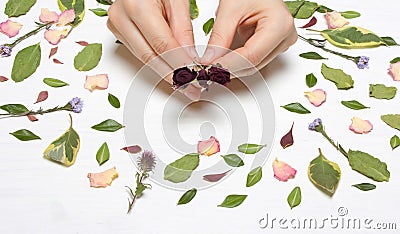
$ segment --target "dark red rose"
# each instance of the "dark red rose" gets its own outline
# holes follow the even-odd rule
[[[208,74],[210,78],[211,81],[216,82],[222,85],[224,85],[230,82],[230,72],[227,70],[223,68],[213,66],[208,70]]]
[[[208,75],[206,70],[204,69],[200,69],[202,70],[198,71],[197,79],[198,81],[203,80],[210,80],[210,79],[209,75]]]
[[[176,69],[173,74],[173,85],[179,87],[188,83],[192,81],[196,78],[197,74],[197,72],[189,69],[190,68],[185,67],[181,67],[183,68]]]

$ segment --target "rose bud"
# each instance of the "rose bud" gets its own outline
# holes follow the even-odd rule
[[[197,74],[197,72],[189,69],[190,68],[185,67],[181,67],[183,68],[176,69],[173,74],[173,85],[177,87],[179,87],[188,83],[192,81],[196,78]]]
[[[198,71],[197,80],[210,80],[210,79],[209,75],[208,75],[206,70],[204,69],[202,69]]]
[[[230,82],[230,72],[227,70],[226,69],[213,66],[209,69],[208,74],[210,78],[211,81],[216,82],[222,85],[224,85]]]

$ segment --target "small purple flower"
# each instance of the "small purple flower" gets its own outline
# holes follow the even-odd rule
[[[5,44],[4,45],[0,45],[0,53],[1,57],[7,57],[11,56],[12,51],[12,47],[8,46],[10,45]]]
[[[365,56],[360,56],[358,59],[357,63],[357,67],[360,69],[369,68],[369,57]]]
[[[76,113],[81,113],[82,111],[83,106],[83,102],[80,98],[76,97],[72,99],[69,103],[71,106],[72,107],[72,111]]]
[[[208,75],[206,70],[204,69],[202,69],[198,71],[197,79],[198,81],[203,80],[210,80],[210,79],[209,75]]]
[[[151,171],[154,169],[156,162],[156,160],[154,152],[150,150],[144,150],[142,154],[138,158],[137,162],[139,167],[142,172],[146,173]]]
[[[226,69],[214,66],[213,66],[208,70],[208,74],[209,76],[211,81],[216,82],[222,85],[224,85],[230,82],[230,72]]]
[[[313,122],[309,124],[308,129],[313,131],[317,131],[317,127],[321,125],[322,124],[322,120],[319,118],[318,118],[313,121]]]
[[[183,86],[184,85],[192,81],[196,78],[197,74],[197,72],[190,69],[186,67],[181,67],[183,68],[176,69],[173,74],[173,85],[177,87]]]

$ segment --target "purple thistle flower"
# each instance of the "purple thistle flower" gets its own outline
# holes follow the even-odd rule
[[[150,150],[144,150],[142,154],[138,158],[137,162],[139,167],[142,172],[147,173],[153,170],[155,166],[156,162],[156,160],[154,152]]]
[[[313,131],[317,131],[317,130],[316,128],[322,124],[322,120],[319,118],[315,119],[312,123],[309,124],[308,129]]]
[[[6,44],[2,45],[0,45],[0,53],[1,57],[7,57],[11,56],[12,51],[12,47]]]
[[[80,98],[76,97],[72,99],[69,103],[71,106],[72,107],[72,111],[76,113],[81,113],[82,111],[83,106],[83,102]]]
[[[369,68],[369,57],[365,56],[360,56],[357,61],[357,67],[360,69]]]

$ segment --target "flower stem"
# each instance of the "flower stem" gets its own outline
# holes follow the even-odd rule
[[[327,139],[329,143],[333,146],[347,158],[348,156],[347,152],[344,150],[340,144],[334,142],[326,133],[324,129],[320,129],[319,132],[323,135],[325,139]]]
[[[44,110],[40,109],[36,111],[29,111],[16,114],[0,114],[0,119],[10,118],[15,117],[19,117],[31,115],[41,115],[54,112],[65,110],[66,111],[72,111],[71,109],[66,106],[68,105],[61,107],[57,107],[59,106],[50,109]]]
[[[47,29],[55,22],[48,22],[50,23],[42,24],[38,24],[38,27],[35,29],[20,37],[15,40],[12,44],[8,44],[11,48],[15,47],[17,44],[33,35],[37,34],[38,32],[44,28],[48,28]]]
[[[131,209],[132,210],[134,202],[135,202],[138,197],[138,194],[135,192],[134,196],[132,193],[133,196],[131,201],[130,202],[128,198],[129,204],[127,213],[130,213]],[[140,183],[141,185],[143,180],[146,176],[146,173],[141,173],[140,177],[139,178],[137,186],[139,186]]]

